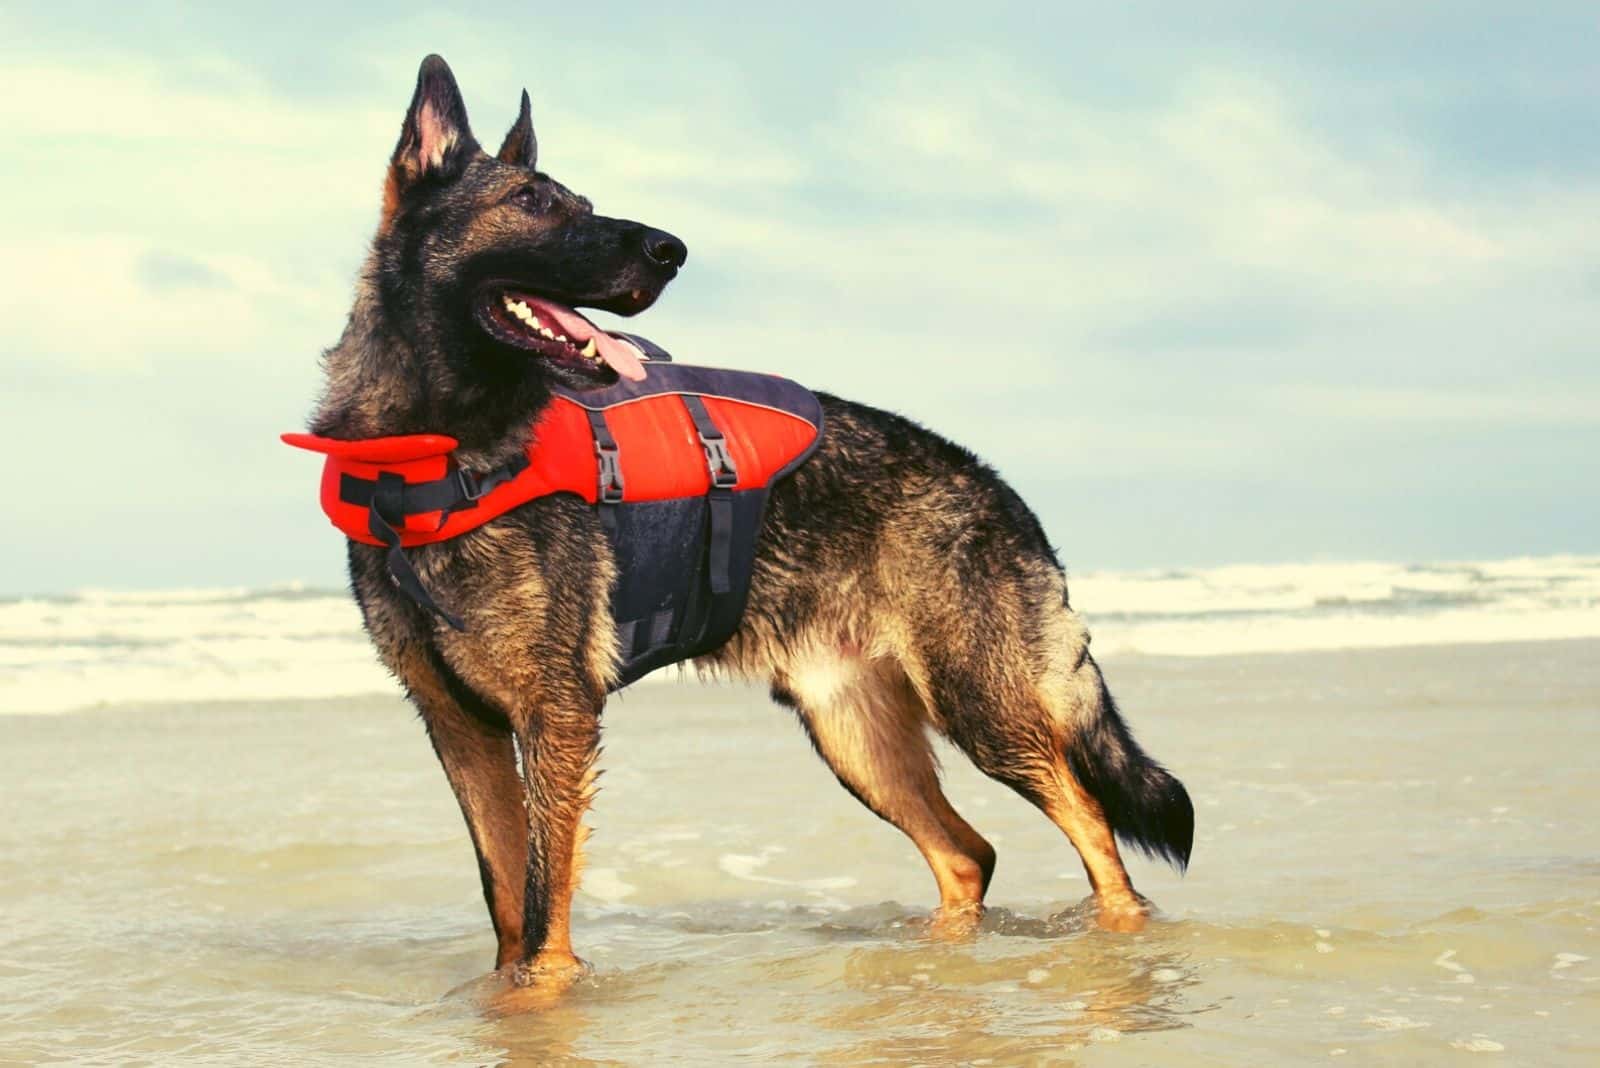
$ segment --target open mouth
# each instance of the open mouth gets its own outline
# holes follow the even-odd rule
[[[645,375],[638,350],[631,344],[607,334],[573,309],[527,292],[504,286],[490,286],[483,291],[478,301],[478,317],[489,333],[502,342],[576,370],[598,374],[608,367],[622,378],[641,381]]]

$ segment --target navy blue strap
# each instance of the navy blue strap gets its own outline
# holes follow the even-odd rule
[[[617,533],[617,520],[614,509],[624,498],[624,482],[620,464],[620,448],[610,431],[603,410],[584,409],[594,438],[598,469],[597,502],[601,524],[607,536],[614,541]]]
[[[689,394],[682,397],[705,451],[710,479],[708,498],[710,538],[708,549],[708,584],[713,595],[724,595],[732,591],[731,566],[733,511],[732,492],[738,481],[738,471],[723,434],[699,395]]]
[[[730,492],[724,490],[713,490],[707,501],[710,511],[710,540],[708,548],[708,583],[711,593],[716,596],[728,594],[732,591],[731,572],[731,560],[733,513],[733,503]]]

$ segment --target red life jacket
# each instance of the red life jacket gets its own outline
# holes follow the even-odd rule
[[[453,455],[458,443],[447,435],[422,434],[349,441],[302,434],[283,434],[285,443],[326,455],[320,491],[324,513],[350,539],[387,548],[390,575],[409,596],[460,630],[463,625],[425,590],[402,550],[461,535],[539,496],[566,492],[597,506],[616,553],[619,575],[611,600],[623,660],[619,687],[658,667],[712,651],[732,636],[742,615],[763,505],[771,485],[810,457],[820,438],[823,412],[814,394],[777,376],[652,361],[645,379],[588,391],[560,389],[536,420],[526,453],[498,470],[475,474],[459,467]]]

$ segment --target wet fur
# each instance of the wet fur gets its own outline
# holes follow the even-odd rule
[[[911,836],[935,873],[943,918],[976,916],[994,869],[995,851],[944,799],[928,742],[933,732],[951,739],[983,772],[1016,790],[1061,827],[1082,855],[1108,926],[1137,927],[1146,908],[1129,883],[1112,835],[1182,866],[1189,860],[1194,815],[1183,785],[1142,752],[1117,713],[1068,598],[1065,577],[1036,519],[1012,490],[974,456],[905,418],[824,395],[825,432],[815,457],[773,490],[763,521],[747,611],[738,634],[698,667],[769,684],[775,699],[794,710],[819,754],[854,797]],[[618,660],[607,603],[615,564],[594,510],[572,496],[541,497],[466,535],[409,551],[424,584],[467,623],[465,633],[454,632],[395,590],[376,547],[349,543],[351,585],[376,649],[416,703],[469,826],[499,944],[497,963],[525,985],[572,974],[569,910],[581,869],[581,819],[594,790],[602,706]],[[433,56],[424,64],[386,185],[383,215],[344,336],[325,356],[327,386],[311,428],[324,436],[355,438],[429,431],[457,436],[463,465],[484,469],[521,450],[554,381],[577,385],[568,371],[505,349],[475,329],[465,306],[481,278],[512,276],[566,302],[630,312],[653,300],[674,274],[636,251],[642,224],[595,216],[586,202],[537,171],[527,102],[497,158],[479,150],[447,67]]]

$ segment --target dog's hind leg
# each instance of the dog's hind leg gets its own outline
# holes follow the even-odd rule
[[[932,869],[941,899],[934,930],[955,935],[970,929],[981,914],[982,902],[995,866],[994,848],[953,809],[941,789],[927,731],[926,711],[898,665],[886,660],[865,661],[858,657],[821,655],[790,664],[773,681],[773,697],[796,711],[815,748],[843,786],[868,809],[906,834]]]
[[[986,775],[1012,788],[1041,811],[1063,831],[1080,856],[1097,900],[1103,926],[1117,930],[1139,929],[1145,911],[1124,867],[1110,825],[1100,804],[1077,783],[1046,734],[1036,737],[1023,732],[1005,733],[995,729],[1013,718],[1026,718],[1043,724],[1050,716],[1038,702],[1004,709],[974,701],[966,706],[966,714],[953,714],[950,704],[940,706],[949,719],[958,721],[949,734]],[[980,718],[990,720],[989,728],[974,732],[960,722]]]
[[[524,887],[527,851],[526,821],[523,812],[523,793],[512,736],[502,714],[485,703],[431,655],[410,644],[395,657],[395,669],[419,709],[430,738],[463,813],[477,856],[483,891],[497,939],[496,969],[515,963],[523,955]]]
[[[1087,631],[1062,601],[1056,601],[1025,629],[1036,641],[977,643],[962,655],[929,656],[932,700],[952,738],[985,774],[1013,788],[1058,825],[1079,853],[1098,903],[1101,925],[1114,930],[1137,930],[1144,925],[1148,905],[1134,890],[1117,848],[1117,836],[1148,853],[1163,856],[1180,867],[1187,863],[1193,834],[1193,810],[1182,784],[1141,750],[1120,718],[1088,649]]]

